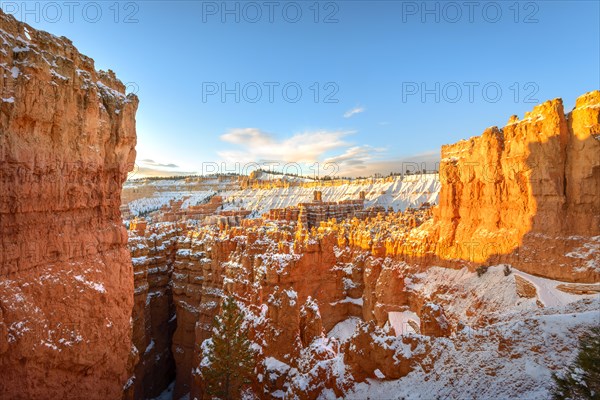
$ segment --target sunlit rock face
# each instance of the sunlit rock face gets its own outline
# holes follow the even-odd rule
[[[121,397],[132,368],[131,349],[131,313],[133,302],[133,274],[126,233],[119,213],[121,187],[135,159],[135,117],[138,101],[134,95],[125,96],[125,87],[112,72],[95,71],[93,59],[79,53],[69,40],[38,31],[0,12],[0,92],[0,397],[13,399],[62,398],[116,399]]]
[[[564,113],[562,99],[551,100],[537,106],[520,120],[514,115],[503,129],[495,127],[489,128],[480,136],[442,147],[442,156],[440,169],[441,191],[433,220],[412,232],[407,241],[415,246],[400,252],[451,266],[461,260],[472,265],[487,263],[508,262],[527,272],[551,278],[577,282],[592,282],[600,280],[600,271],[594,267],[599,261],[598,251],[589,251],[599,246],[600,224],[600,147],[600,91],[586,93],[577,100],[575,108],[568,114]]]

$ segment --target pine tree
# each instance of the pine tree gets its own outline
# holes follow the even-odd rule
[[[553,373],[554,386],[552,390],[552,395],[554,400],[575,399],[591,399],[596,400],[600,399],[600,327],[597,326],[592,328],[580,338],[579,345],[579,351],[576,359],[573,364],[569,366],[562,378]]]
[[[243,386],[249,383],[254,370],[254,353],[252,349],[247,330],[243,326],[243,315],[234,298],[230,296],[224,299],[220,315],[215,317],[212,339],[206,340],[203,349],[203,360],[201,364],[201,370],[206,394],[212,397],[227,400],[240,398]]]

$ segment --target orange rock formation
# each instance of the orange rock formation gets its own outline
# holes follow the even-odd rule
[[[443,147],[440,175],[443,185],[433,221],[414,234],[415,241],[422,233],[426,235],[424,251],[433,251],[442,260],[461,259],[475,263],[508,262],[527,272],[555,279],[582,282],[600,281],[600,271],[588,267],[590,259],[598,261],[599,255],[593,252],[585,253],[577,250],[600,235],[600,143],[600,90],[580,96],[573,111],[565,115],[562,100],[556,99],[537,106],[520,121],[514,115],[502,130],[495,127],[489,128],[480,136]]]
[[[135,159],[135,117],[138,101],[134,95],[125,96],[125,86],[110,72],[95,71],[93,59],[79,53],[68,39],[39,31],[0,12],[0,64],[4,72],[0,75],[0,303],[0,398],[14,399],[57,398],[120,399],[131,370],[131,318],[133,283],[131,261],[127,246],[127,233],[123,227],[119,210],[121,186]]]

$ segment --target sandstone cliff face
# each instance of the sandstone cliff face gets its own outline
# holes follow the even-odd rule
[[[96,71],[92,59],[79,53],[69,40],[41,32],[0,13],[0,92],[0,377],[0,397],[15,399],[54,399],[58,398],[119,399],[130,373],[131,328],[130,321],[133,302],[133,277],[130,256],[126,246],[127,236],[119,212],[121,186],[135,159],[135,114],[138,103],[136,96],[126,96],[124,86],[112,72]]]
[[[481,136],[442,147],[442,157],[440,169],[441,191],[433,220],[412,232],[408,241],[416,244],[413,254],[419,257],[435,255],[429,262],[441,261],[443,265],[460,266],[461,261],[474,264],[507,262],[524,271],[554,279],[582,282],[600,281],[600,271],[596,266],[600,261],[598,252],[588,250],[597,247],[600,233],[600,143],[598,136],[600,129],[600,92],[596,91],[580,96],[573,111],[565,116],[562,100],[556,99],[537,106],[520,120],[514,115],[502,130],[495,127],[487,129]],[[405,249],[400,253],[411,253]]]

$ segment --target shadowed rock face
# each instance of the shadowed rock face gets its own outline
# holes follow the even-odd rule
[[[0,377],[0,398],[23,399],[63,398],[119,399],[132,368],[130,319],[133,302],[133,276],[130,256],[126,246],[127,234],[123,227],[119,210],[121,186],[135,159],[135,117],[138,101],[134,95],[125,96],[125,86],[111,72],[95,71],[93,59],[79,53],[69,40],[38,31],[0,12],[0,168]]]
[[[160,229],[145,231],[141,229],[132,230],[129,245],[133,261],[135,293],[132,313],[133,333],[133,344],[139,353],[139,361],[134,369],[135,382],[125,391],[123,399],[143,399],[157,397],[173,380],[175,373],[175,367],[171,349],[173,333],[176,325],[174,305],[172,299],[171,282],[178,230],[173,226],[164,225]]]

